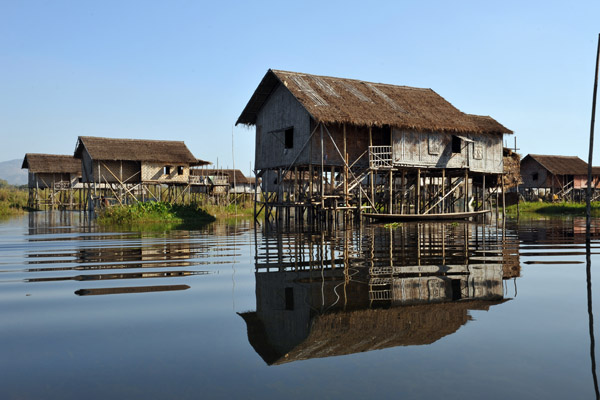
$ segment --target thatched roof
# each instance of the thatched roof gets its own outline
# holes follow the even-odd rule
[[[507,300],[497,299],[493,300],[478,300],[443,303],[434,303],[395,307],[388,309],[370,309],[318,315],[312,318],[308,337],[296,346],[282,353],[277,346],[269,341],[269,334],[256,312],[251,312],[239,314],[247,324],[249,342],[268,365],[281,364],[294,361],[350,354],[375,350],[398,346],[407,346],[431,344],[444,337],[455,332],[471,319],[468,310],[488,310],[490,306],[502,303]]]
[[[196,162],[189,164],[192,166],[203,166],[212,164],[212,162],[206,161],[205,160],[197,159]]]
[[[490,117],[472,115],[463,113],[431,89],[425,89],[377,83],[275,70],[269,70],[264,77],[235,124],[254,125],[259,111],[272,93],[279,85],[285,86],[315,120],[325,123],[344,123],[362,126],[383,126],[387,125],[403,129],[411,129],[421,131],[434,131],[454,133],[511,133],[513,132]]]
[[[192,164],[196,165],[200,160],[194,157],[183,141],[149,140],[104,138],[96,137],[80,136],[78,139],[75,154],[75,158],[81,158],[82,151],[85,149],[94,160],[125,161],[140,161],[166,163],[181,164]]]
[[[239,169],[207,169],[203,168],[201,169],[192,169],[191,172],[192,175],[205,176],[227,176],[229,183],[232,184],[234,183],[234,175],[235,177],[235,184],[247,184],[249,183],[248,179],[244,175]]]
[[[576,156],[539,155],[533,154],[528,154],[521,162],[522,165],[526,160],[530,159],[534,160],[551,173],[555,175],[586,175],[587,173],[588,164]]]
[[[47,154],[27,153],[24,158],[21,169],[27,169],[33,173],[66,173],[81,174],[82,169],[80,160],[68,155],[57,155]]]

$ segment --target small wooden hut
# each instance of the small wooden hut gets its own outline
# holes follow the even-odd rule
[[[210,186],[209,193],[215,194],[220,193],[224,194],[231,193],[253,193],[249,179],[238,169],[212,169],[203,168],[199,169],[192,169],[191,172],[193,176],[205,177],[209,182]]]
[[[157,200],[176,201],[181,198],[190,185],[190,166],[204,165],[209,163],[198,159],[192,154],[183,141],[123,139],[79,136],[75,151],[75,157],[81,160],[82,170],[82,180],[88,189],[90,199],[98,199],[99,195],[105,198],[111,197],[120,203],[142,200],[152,198]]]
[[[497,176],[503,173],[502,136],[513,132],[490,117],[467,114],[460,111],[432,90],[275,70],[268,70],[238,119],[237,123],[256,127],[256,143],[255,164],[258,176],[262,178],[262,189],[265,197],[266,217],[272,215],[271,210],[288,212],[291,208],[300,215],[351,209],[360,209],[366,204],[371,213],[398,215],[450,214],[466,210],[473,196],[480,207],[486,205],[490,186],[496,186]],[[297,177],[309,177],[296,180],[292,186],[282,184],[290,171]]]
[[[74,156],[31,153],[27,153],[24,158],[22,165],[22,169],[28,169],[28,188],[29,192],[28,203],[29,207],[38,209],[48,207],[52,208],[57,207],[73,207],[74,203],[73,190],[80,186],[81,174],[81,161],[73,157]]]
[[[520,166],[523,183],[520,187],[520,191],[529,201],[538,198],[550,200],[583,201],[585,197],[585,192],[587,185],[588,164],[577,156],[545,155],[529,154],[521,160]],[[595,192],[600,183],[600,167],[592,167],[593,176],[592,183]]]

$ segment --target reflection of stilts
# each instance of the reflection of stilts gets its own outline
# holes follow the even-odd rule
[[[298,232],[292,233],[272,231],[265,227],[262,243],[257,248],[255,281],[257,311],[239,314],[247,324],[249,341],[267,364],[281,364],[303,359],[339,355],[403,345],[430,344],[454,332],[470,320],[469,310],[486,310],[507,300],[503,297],[503,249],[493,247],[490,243],[494,235],[484,230],[450,224],[404,224],[395,229],[367,225],[364,237],[362,229],[339,232]]]

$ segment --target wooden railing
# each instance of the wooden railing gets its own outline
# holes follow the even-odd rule
[[[392,146],[369,146],[369,164],[372,169],[392,167]]]
[[[54,189],[57,190],[63,190],[70,189],[71,187],[71,182],[69,181],[57,181],[55,182],[54,183]]]

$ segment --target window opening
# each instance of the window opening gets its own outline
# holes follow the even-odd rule
[[[294,130],[293,127],[285,130],[285,147],[286,149],[290,149],[293,148],[293,134]]]
[[[288,310],[294,310],[294,305],[293,288],[291,287],[286,287],[285,290],[285,309]]]
[[[452,138],[452,153],[461,153],[462,143],[462,141],[460,137],[453,135]]]

